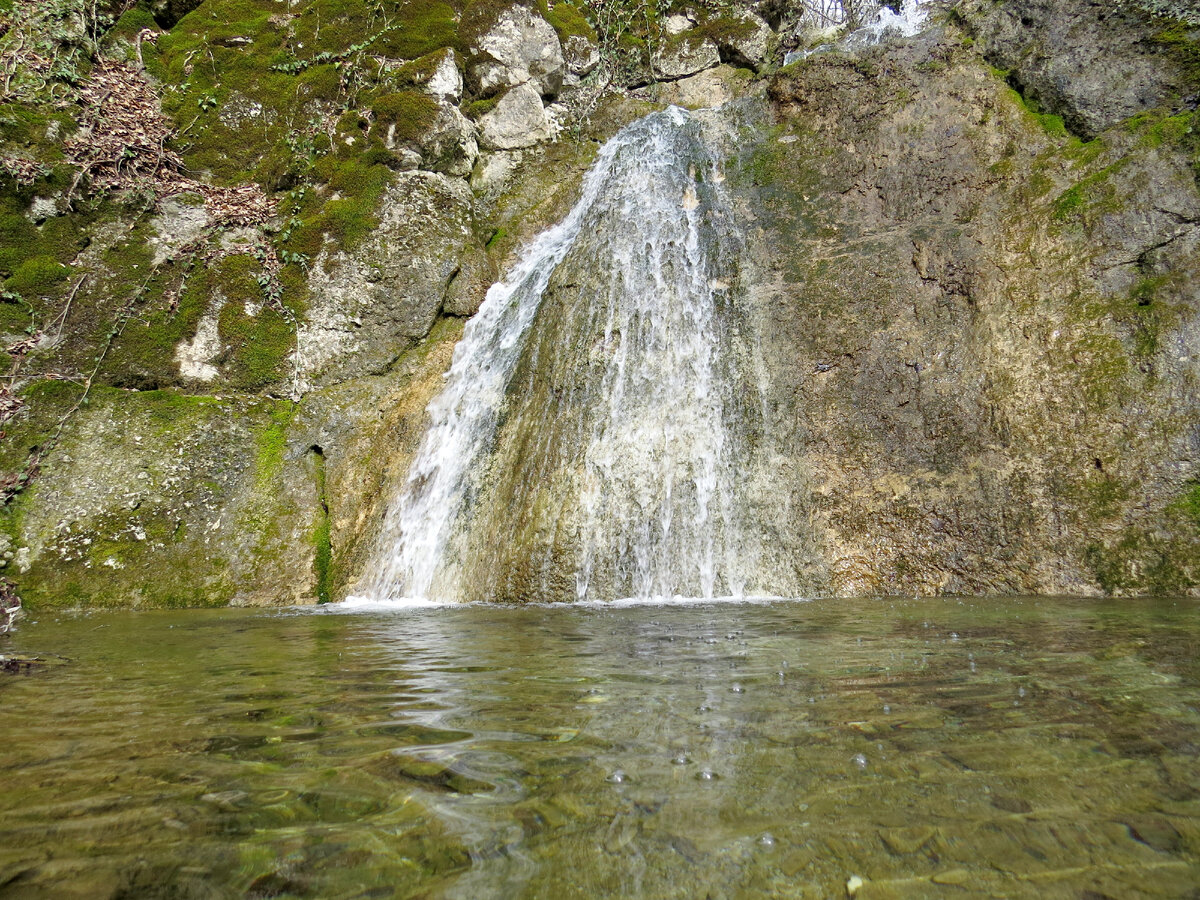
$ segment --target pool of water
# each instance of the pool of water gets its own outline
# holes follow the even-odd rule
[[[1200,604],[1190,601],[1088,602],[1042,599],[824,601],[629,607],[461,607],[383,611],[210,611],[33,615],[0,644],[0,655],[41,655],[47,664],[0,677],[0,898],[229,897],[679,898],[845,897],[848,882],[859,897],[1179,898],[1200,892]]]

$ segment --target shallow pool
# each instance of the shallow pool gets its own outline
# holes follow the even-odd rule
[[[859,897],[1178,898],[1200,891],[1200,603],[1180,600],[1091,602],[1041,599],[823,601],[628,607],[459,607],[386,611],[211,611],[32,615],[0,647],[0,655],[42,656],[46,664],[0,678],[0,897],[390,897],[666,898],[845,897],[848,883]]]

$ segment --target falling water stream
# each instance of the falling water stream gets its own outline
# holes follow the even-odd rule
[[[736,285],[737,241],[723,194],[720,166],[705,144],[702,117],[673,107],[629,125],[606,144],[585,179],[580,198],[564,220],[538,237],[504,280],[493,286],[457,348],[445,387],[428,409],[429,424],[403,487],[388,513],[377,560],[361,591],[374,598],[429,597],[440,599],[612,599],[621,597],[741,595],[754,558],[740,532],[737,463],[750,423],[741,394],[743,359],[732,293]]]

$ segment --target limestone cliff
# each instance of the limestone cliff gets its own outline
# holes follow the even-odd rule
[[[564,214],[601,139],[661,104],[726,105],[708,128],[721,153],[745,251],[738,267],[740,313],[757,348],[763,403],[761,435],[745,461],[765,562],[777,591],[796,593],[1194,593],[1200,590],[1200,438],[1196,384],[1200,204],[1194,112],[1200,81],[1191,11],[1054,1],[960,2],[935,11],[924,35],[852,51],[834,47],[782,66],[805,32],[787,5],[679,8],[648,31],[613,27],[615,4],[539,5],[242,0],[113,5],[114,21],[88,20],[83,5],[10,2],[2,52],[10,70],[0,119],[2,328],[13,364],[3,392],[5,497],[0,556],[29,605],[152,605],[310,602],[338,597],[359,575],[466,318],[522,243]],[[53,50],[32,58],[15,39],[37,26]]]

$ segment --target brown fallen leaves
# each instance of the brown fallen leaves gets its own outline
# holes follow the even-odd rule
[[[69,161],[81,169],[76,184],[86,178],[93,190],[133,190],[150,188],[158,199],[185,193],[198,194],[204,199],[214,226],[261,226],[276,214],[276,202],[255,185],[219,187],[203,183],[186,175],[182,158],[166,145],[174,133],[170,123],[162,113],[158,97],[142,72],[132,64],[111,60],[100,60],[78,94],[83,110],[80,129],[63,144]]]

